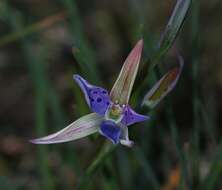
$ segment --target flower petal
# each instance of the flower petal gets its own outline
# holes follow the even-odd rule
[[[136,45],[127,58],[115,83],[110,93],[110,96],[113,102],[117,102],[116,101],[120,104],[127,104],[129,100],[134,82],[137,74],[138,69],[142,51],[143,45],[143,40],[140,40]]]
[[[183,65],[184,64],[183,59],[180,55],[179,58],[179,67],[177,67],[171,70],[162,77],[154,86],[145,96],[144,101],[143,99],[142,105],[145,105],[149,107],[150,108],[154,108],[176,85],[180,75],[182,71]]]
[[[104,115],[110,103],[110,98],[107,91],[103,88],[96,86],[92,85],[80,76],[78,75],[74,75],[73,77],[76,82],[77,82],[84,94],[87,103],[93,112],[95,112],[101,115]]]
[[[126,126],[132,125],[132,124],[145,121],[145,120],[149,119],[149,116],[142,115],[137,113],[127,105],[124,109],[124,115],[122,120],[121,121],[122,124]]]
[[[121,129],[122,130],[120,139],[120,143],[125,146],[130,147],[132,147],[134,144],[134,142],[130,140],[129,141],[128,131],[128,127],[126,126],[122,126]]]
[[[94,133],[98,131],[101,121],[102,123],[103,117],[95,113],[91,113],[80,118],[65,128],[55,133],[41,138],[31,140],[29,141],[35,144],[46,144],[61,143],[70,141],[82,138],[89,135]]]
[[[112,121],[108,120],[102,122],[99,130],[100,134],[104,136],[113,142],[113,144],[115,144],[119,143],[120,136],[121,134],[121,130],[119,126],[117,126],[117,124]]]

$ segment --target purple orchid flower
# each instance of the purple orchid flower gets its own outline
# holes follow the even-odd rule
[[[39,144],[45,144],[60,143],[78,139],[89,135],[98,132],[109,140],[114,144],[120,143],[123,145],[131,147],[134,143],[129,139],[128,132],[128,126],[133,125],[131,124],[142,122],[149,119],[149,117],[135,112],[128,104],[132,89],[137,73],[141,56],[143,45],[143,40],[140,40],[136,45],[127,58],[115,83],[110,93],[105,89],[91,84],[80,76],[75,74],[73,77],[82,90],[89,107],[93,113],[87,115],[80,118],[65,128],[56,133],[40,138],[31,140],[32,143]],[[175,85],[181,72],[182,67],[181,67],[169,72],[161,78],[161,79],[145,97],[143,103],[143,105],[154,107]]]
[[[129,132],[126,132],[128,126],[138,122],[144,121],[148,119],[148,116],[141,115],[132,110],[129,105],[121,104],[116,100],[112,101],[112,99],[108,93],[106,89],[96,86],[90,84],[79,75],[74,75],[74,80],[78,83],[84,94],[87,102],[91,110],[99,115],[104,117],[104,119],[101,123],[99,129],[100,134],[104,136],[115,144],[119,143],[124,143],[128,145],[132,144],[126,135]]]

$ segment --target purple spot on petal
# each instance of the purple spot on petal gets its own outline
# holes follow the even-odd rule
[[[101,98],[97,98],[97,101],[98,103],[102,101],[102,99]]]
[[[83,91],[87,102],[93,112],[95,112],[101,115],[104,115],[111,101],[109,96],[106,90],[100,87],[92,85],[78,75],[74,75],[74,78],[77,82]]]

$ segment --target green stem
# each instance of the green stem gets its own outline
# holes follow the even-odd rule
[[[38,166],[40,174],[42,178],[42,188],[46,190],[52,190],[54,186],[53,183],[49,169],[48,160],[48,153],[47,146],[38,146],[38,150],[37,148],[38,154]],[[36,97],[35,104],[36,102],[35,109],[36,127],[36,132],[38,136],[41,136],[45,134],[46,122],[46,100],[43,93],[39,91],[37,92],[36,93]]]
[[[180,179],[180,184],[179,189],[183,190],[187,189],[186,186],[188,186],[188,189],[191,190],[192,190],[190,183],[188,172],[187,162],[187,158],[185,153],[183,152],[183,148],[181,145],[179,138],[179,136],[176,124],[174,115],[171,107],[169,106],[168,106],[166,114],[167,114],[167,118],[169,122],[171,133],[173,140],[175,144],[177,153],[179,158],[180,167],[182,172],[182,175]]]
[[[139,149],[138,147],[134,149],[134,154],[139,163],[141,163],[143,170],[145,173],[145,177],[146,175],[147,179],[151,184],[152,190],[160,190],[161,188],[160,184],[152,169],[152,168],[149,162],[147,161],[143,152],[140,148]]]
[[[89,166],[86,171],[84,175],[80,180],[80,182],[76,189],[78,190],[82,190],[87,189],[87,185],[91,179],[91,178],[96,171],[101,167],[102,167],[107,157],[113,152],[116,147],[115,145],[109,143],[105,143],[100,151],[96,157],[93,161]]]
[[[16,41],[21,39],[27,36],[36,32],[38,32],[47,28],[48,28],[54,24],[63,20],[66,18],[66,14],[63,12],[62,12],[55,15],[50,16],[42,20],[24,27],[19,31],[14,32],[6,35],[0,38],[0,47]]]
[[[22,49],[25,55],[26,60],[28,64],[28,67],[30,75],[33,81],[34,90],[35,94],[35,118],[37,135],[40,136],[44,135],[46,133],[46,129],[47,121],[46,122],[47,115],[47,111],[46,113],[47,107],[46,92],[47,90],[45,80],[46,82],[46,75],[44,65],[42,62],[43,54],[37,56],[35,51],[35,54],[31,51],[32,47],[30,41],[24,39],[22,42]],[[39,159],[37,160],[39,167],[39,172],[41,176],[42,180],[42,189],[45,190],[49,190],[54,189],[54,185],[50,171],[48,161],[48,155],[47,146],[39,146],[38,149],[38,157]],[[20,32],[23,28],[23,21],[22,16],[18,11],[14,12],[11,11],[11,17],[10,23],[13,30]]]
[[[193,113],[194,127],[192,143],[192,156],[193,186],[196,190],[197,189],[199,185],[200,176],[199,172],[200,166],[199,167],[200,160],[200,156],[199,158],[200,152],[199,150],[200,146],[200,127],[198,99],[199,98],[198,91],[198,70],[199,60],[198,62],[199,54],[199,4],[198,0],[194,0],[192,4],[192,15],[191,19],[192,29],[191,33],[192,45],[192,71],[193,91]]]
[[[73,38],[74,47],[73,48],[73,53],[79,64],[81,71],[84,75],[87,75],[88,79],[94,81],[94,82],[99,84],[100,80],[100,75],[97,67],[95,54],[94,53],[85,35],[84,36],[84,31],[82,26],[81,24],[81,20],[79,14],[78,8],[75,0],[62,0],[61,2],[67,10],[70,20],[70,30],[72,33],[74,37]]]

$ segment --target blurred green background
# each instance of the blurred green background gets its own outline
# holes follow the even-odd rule
[[[159,66],[147,74],[143,80],[148,80],[146,91],[154,84],[156,76],[160,77],[169,67],[175,61],[173,57],[179,52],[184,58],[185,64],[183,72],[176,88],[156,109],[149,112],[153,117],[151,121],[135,125],[130,127],[130,138],[137,143],[132,149],[120,146],[99,161],[98,167],[91,172],[89,177],[85,177],[86,172],[93,160],[98,157],[101,148],[106,141],[103,137],[95,135],[73,142],[55,145],[32,145],[27,141],[32,138],[46,135],[64,127],[79,117],[90,112],[79,88],[72,79],[73,74],[78,73],[94,84],[103,85],[107,90],[111,88],[127,55],[138,40],[143,36],[145,43],[143,60],[141,66],[141,72],[146,68],[147,60],[153,53],[176,4],[176,0],[111,0],[81,0],[0,0],[0,112],[0,189],[5,190],[23,189],[38,190],[102,189],[119,189],[174,190],[178,189],[209,190],[222,190],[222,134],[220,114],[222,110],[221,98],[222,94],[221,38],[222,30],[222,0],[193,0],[182,28],[174,44],[166,55],[158,61]],[[141,82],[137,80],[134,86],[134,94],[131,100],[133,106],[137,105],[145,91],[139,89]]]

